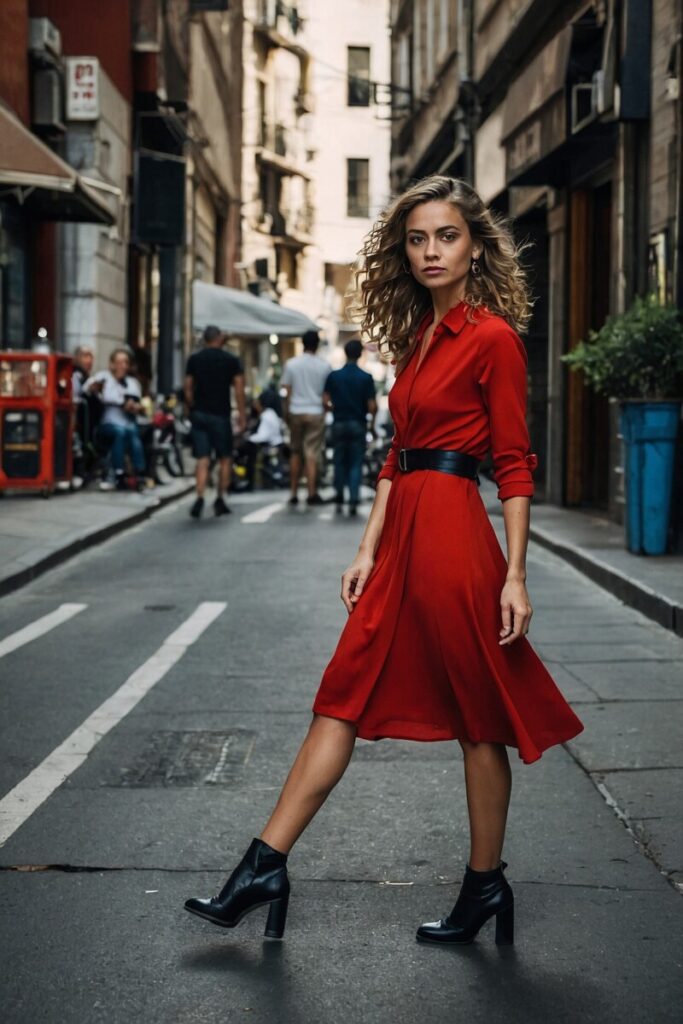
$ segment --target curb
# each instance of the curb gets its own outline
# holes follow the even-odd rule
[[[538,527],[531,525],[530,530],[530,539],[561,557],[593,581],[631,607],[683,638],[683,606],[659,594],[641,582],[625,574],[594,556],[587,555],[583,549],[565,542],[558,542],[553,535]]]
[[[120,520],[100,529],[96,529],[68,545],[51,553],[36,563],[0,580],[0,597],[14,592],[44,573],[68,560],[77,554],[97,545],[126,530],[152,517],[154,513],[173,502],[182,498],[194,490],[195,485],[193,480],[187,487],[171,495],[159,497],[156,502],[128,515]]]

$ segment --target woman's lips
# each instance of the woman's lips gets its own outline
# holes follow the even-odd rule
[[[434,276],[444,272],[444,268],[436,267],[428,267],[423,270],[423,273],[430,276]]]

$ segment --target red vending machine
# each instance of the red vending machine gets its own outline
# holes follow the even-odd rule
[[[37,489],[47,498],[53,491],[57,483],[71,480],[73,419],[72,394],[72,357],[64,354],[43,354],[20,351],[0,351],[0,491],[14,489]]]

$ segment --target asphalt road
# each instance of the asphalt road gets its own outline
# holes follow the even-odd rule
[[[312,698],[344,621],[338,580],[359,539],[362,523],[334,517],[331,509],[277,509],[281,494],[237,498],[230,519],[190,522],[188,499],[43,577],[0,602],[0,836],[0,1008],[6,1024],[53,1024],[207,1022],[410,1024],[445,1020],[503,1024],[680,1022],[682,1001],[683,900],[608,805],[573,749],[555,748],[531,767],[512,758],[515,787],[505,854],[517,899],[516,946],[497,949],[489,926],[471,948],[441,949],[416,944],[415,926],[450,911],[466,855],[466,813],[460,758],[456,743],[360,742],[345,778],[290,856],[293,898],[284,942],[263,939],[264,911],[250,916],[235,931],[223,932],[183,912],[185,897],[213,894],[265,820],[308,723]],[[532,546],[529,559],[530,588],[536,611],[531,635],[561,687],[588,725],[585,750],[609,743],[604,707],[574,664],[602,665],[622,686],[635,688],[655,663],[662,675],[661,646],[676,641],[550,555]],[[671,718],[668,711],[659,730],[666,755]]]

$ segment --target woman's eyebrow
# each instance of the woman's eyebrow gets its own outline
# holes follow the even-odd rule
[[[436,229],[437,233],[443,231],[450,230],[461,231],[455,224],[448,225],[442,226]],[[417,234],[424,235],[427,233],[420,229],[408,229],[406,234]]]

